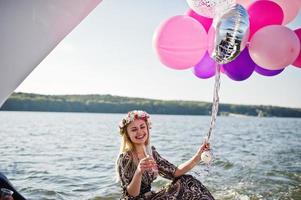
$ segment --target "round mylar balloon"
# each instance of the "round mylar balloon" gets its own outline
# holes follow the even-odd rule
[[[293,66],[297,67],[301,68],[301,48],[298,55],[298,56],[292,65],[295,65]],[[301,44],[301,28],[299,29],[298,29],[294,31],[296,34],[299,40],[300,46]]]
[[[219,18],[215,18],[212,26],[209,31],[209,47],[208,49],[209,53],[214,60],[220,64],[228,63],[235,59],[244,48],[246,45],[249,35],[249,19],[248,14],[246,10],[242,5],[237,4],[233,6]]]
[[[165,65],[171,68],[176,69],[186,69],[195,66],[201,59],[207,50],[208,42],[207,33],[203,26],[196,20],[188,16],[180,15],[179,16],[175,16],[167,20],[160,25],[155,32],[153,39],[153,45],[156,52],[161,62]]]
[[[260,74],[264,76],[274,76],[280,74],[285,68],[277,70],[268,70],[258,66],[259,65],[256,65],[255,70],[258,74]]]
[[[211,18],[215,17],[214,16],[224,12],[231,6],[234,4],[235,4],[235,0],[187,0],[187,2],[190,8],[200,15]]]
[[[192,68],[193,73],[199,78],[204,79],[206,79],[212,77],[214,74],[215,76],[216,67],[216,63],[209,55],[207,51],[205,55],[202,59],[196,66]]]
[[[250,55],[255,63],[263,68],[271,70],[278,70],[283,68],[293,63],[296,59],[299,54],[300,50],[300,44],[299,40],[297,36],[293,31],[286,27],[281,25],[271,25],[262,28],[255,33],[252,38],[250,42],[249,47]]]
[[[254,70],[256,65],[251,58],[249,54],[248,48],[245,48],[237,58],[231,62],[222,66],[224,70],[226,75],[233,80],[237,81],[241,81],[245,80],[251,76]]]

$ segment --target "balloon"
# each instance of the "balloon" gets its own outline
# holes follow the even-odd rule
[[[220,72],[224,74],[225,74],[225,71],[222,65],[220,67]]]
[[[210,163],[212,159],[212,155],[211,155],[210,151],[204,151],[201,155],[201,159],[205,164],[209,164]]]
[[[283,25],[287,24],[292,21],[293,21],[296,16],[298,15],[299,9],[299,3],[295,0],[271,0],[277,3],[282,9],[284,14]]]
[[[235,3],[235,0],[187,0],[187,2],[190,8],[200,15],[204,16],[205,17],[213,18],[214,16],[220,14],[218,13],[223,13],[230,7]]]
[[[296,59],[300,51],[300,44],[299,40],[297,36],[293,31],[286,27],[281,25],[270,25],[259,30],[255,33],[250,42],[249,46],[250,54],[252,58],[255,63],[263,68],[271,70],[276,70],[281,69],[293,63]]]
[[[301,68],[301,50],[300,50],[297,58],[292,65],[296,66],[297,67]],[[297,36],[299,40],[300,45],[301,47],[301,28],[299,29],[298,29],[294,31]]]
[[[236,0],[236,3],[241,5],[245,7],[246,8],[253,2],[250,0]]]
[[[0,68],[0,107],[8,97],[49,53],[93,10],[102,0],[74,1],[44,1],[28,0],[26,1],[0,1],[0,17],[1,21],[6,23],[1,23]]]
[[[213,19],[211,18],[204,17],[200,15],[199,15],[195,12],[192,10],[190,8],[186,14],[191,17],[195,19],[201,23],[207,32],[208,32],[209,29],[212,23]]]
[[[247,12],[243,6],[236,4],[229,9],[226,13],[219,18],[215,18],[212,26],[209,31],[209,50],[208,48],[209,53],[213,59],[220,64],[224,64],[230,62],[235,59],[244,48],[246,46],[247,40],[249,36],[249,21]]]
[[[224,70],[226,75],[233,80],[238,81],[240,81],[245,80],[251,76],[254,70],[256,65],[251,58],[249,54],[248,48],[245,48],[237,58],[231,62],[227,64],[223,65]]]
[[[257,1],[250,5],[248,9],[248,11],[250,18],[250,35],[249,40],[257,30],[268,25],[274,25],[276,24],[281,25],[283,21],[284,15],[281,7],[276,3],[275,2],[266,0],[261,0],[263,1]]]
[[[274,70],[268,70],[258,66],[259,65],[256,65],[255,70],[258,74],[260,74],[264,76],[274,76],[279,74],[285,69],[283,68],[284,69]]]
[[[298,7],[300,10],[301,8],[301,1],[299,0],[293,0]]]
[[[189,16],[179,15],[180,16],[175,16],[167,20],[160,25],[155,32],[153,39],[153,45],[158,56],[161,62],[168,67],[180,70],[189,68],[194,66],[198,63],[205,53],[207,49],[208,44],[206,31],[202,25],[197,21]]]
[[[199,78],[206,79],[212,77],[214,74],[215,76],[216,66],[215,68],[216,62],[210,57],[208,52],[207,51],[205,55],[202,59],[194,68],[192,68],[193,73]]]

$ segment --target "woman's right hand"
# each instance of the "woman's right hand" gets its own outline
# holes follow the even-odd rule
[[[155,161],[152,157],[148,156],[144,158],[140,160],[140,161],[137,168],[138,172],[140,172],[142,175],[144,171],[150,171],[157,168],[157,165]]]

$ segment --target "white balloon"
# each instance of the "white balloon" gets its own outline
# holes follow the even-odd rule
[[[37,0],[28,0],[24,1],[14,0],[3,1],[0,1],[0,31],[1,29],[0,39],[0,107],[8,97],[46,56],[57,46],[59,42],[77,26],[102,0],[87,0],[61,1],[45,0],[41,1]]]
[[[212,159],[212,155],[211,155],[210,151],[204,151],[201,155],[201,160],[206,164],[210,163]]]
[[[223,13],[230,7],[234,4],[235,4],[235,0],[187,0],[187,2],[190,8],[200,15],[205,17],[212,18],[217,15],[219,15]]]

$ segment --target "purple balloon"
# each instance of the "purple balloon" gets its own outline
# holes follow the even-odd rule
[[[254,70],[256,65],[250,57],[248,48],[246,47],[240,54],[238,57],[231,62],[223,65],[224,70],[226,75],[233,80],[237,81],[241,81],[245,80],[251,76]]]
[[[207,51],[205,55],[202,59],[196,66],[192,68],[193,73],[199,78],[206,79],[211,77],[215,75],[215,70],[216,72],[215,65],[216,62],[210,57],[208,52]]]
[[[258,74],[260,74],[264,76],[274,76],[279,74],[285,69],[283,68],[284,69],[275,70],[271,70],[265,69],[256,65],[255,70]]]

